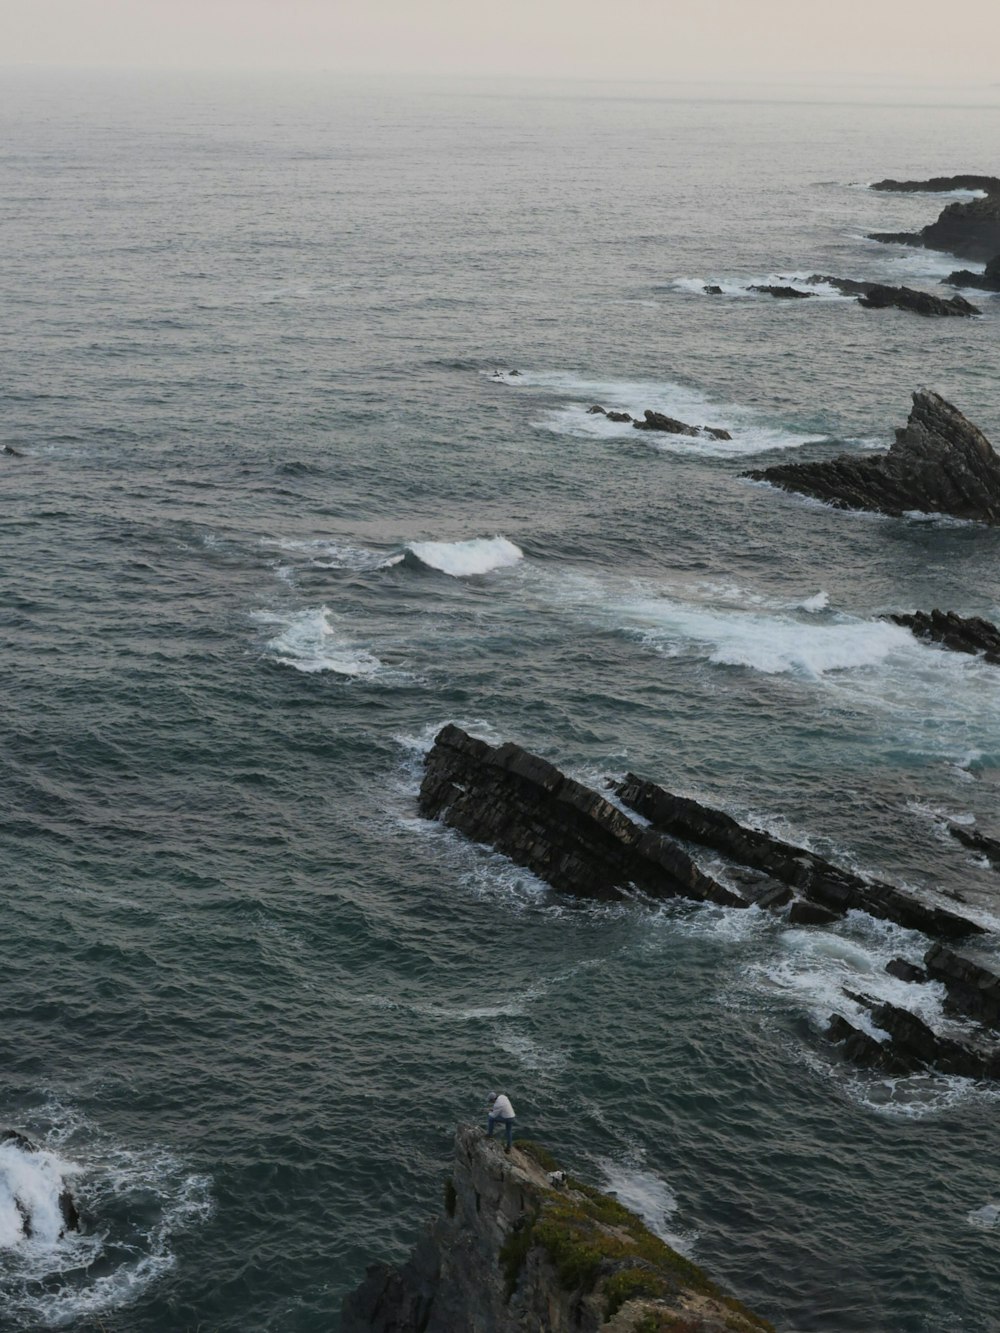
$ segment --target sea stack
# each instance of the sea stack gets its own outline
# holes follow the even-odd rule
[[[689,1330],[693,1333],[774,1333],[773,1326],[727,1294],[698,1266],[651,1233],[641,1220],[612,1197],[567,1176],[546,1150],[529,1143],[516,1144],[509,1155],[479,1127],[460,1125],[456,1133],[453,1171],[444,1188],[444,1212],[425,1232],[409,1259],[397,1269],[379,1263],[369,1268],[364,1283],[343,1302],[341,1333],[525,1333],[579,1333]]]
[[[985,435],[951,404],[933,391],[921,390],[913,394],[913,405],[906,428],[897,429],[895,442],[886,454],[843,454],[827,462],[786,464],[745,473],[747,477],[822,500],[838,508],[874,511],[896,516],[912,511],[943,514],[992,525],[1000,524],[1000,460]]]
[[[943,251],[964,258],[985,262],[1000,252],[1000,190],[966,202],[956,202],[946,206],[936,221],[916,232],[870,233],[870,239],[886,243],[898,243]]]

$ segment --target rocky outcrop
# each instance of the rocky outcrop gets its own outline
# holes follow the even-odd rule
[[[695,437],[703,434],[717,440],[732,440],[731,434],[724,429],[706,426],[693,426],[658,412],[646,409],[643,420],[634,419],[633,424],[635,429],[661,432],[676,435]]]
[[[622,423],[633,422],[632,416],[627,412],[614,410],[608,410],[599,405],[595,404],[587,409],[587,414],[594,415],[604,415],[609,420],[615,422]]]
[[[823,284],[831,286],[842,293],[850,295],[861,295],[866,294],[874,284],[869,281],[842,278],[829,275],[814,274],[809,277],[808,282],[815,285]]]
[[[839,508],[869,510],[898,516],[910,511],[946,514],[988,524],[1000,524],[1000,461],[986,437],[956,408],[932,391],[922,390],[915,393],[907,426],[896,431],[896,440],[887,453],[866,455],[845,454],[826,462],[788,464],[748,472],[744,476],[819,499]]]
[[[654,898],[684,897],[746,907],[749,903],[701,871],[690,856],[670,839],[642,828],[597,793],[561,773],[555,766],[511,743],[494,747],[449,724],[439,733],[429,754],[419,795],[419,811],[427,818],[438,819],[478,842],[493,846],[561,891],[584,898],[619,900],[637,889]]]
[[[793,919],[803,924],[822,924],[855,909],[939,937],[954,937],[980,932],[980,927],[948,909],[921,901],[889,883],[867,879],[836,865],[803,848],[785,842],[762,830],[746,827],[726,813],[672,793],[631,773],[613,786],[623,803],[646,819],[654,829],[714,851],[741,864],[765,873],[770,879],[793,888],[801,901],[792,907]]]
[[[938,942],[924,956],[924,965],[929,979],[942,982],[945,986],[948,998],[948,1007],[952,1013],[979,1021],[1000,1031],[1000,978],[985,967],[957,954],[945,945]]]
[[[11,1188],[14,1206],[21,1220],[23,1238],[30,1239],[35,1233],[34,1209],[39,1205],[39,1200],[30,1193],[22,1197],[14,1184]],[[57,1202],[62,1221],[61,1235],[68,1231],[78,1231],[80,1227],[80,1218],[76,1203],[68,1187],[63,1186],[58,1193]],[[23,1153],[34,1155],[43,1152],[40,1146],[19,1132],[8,1128],[0,1131],[0,1146],[12,1145]]]
[[[763,284],[749,286],[747,290],[755,293],[769,295],[777,299],[792,300],[812,297],[814,293],[797,289],[788,285]]]
[[[986,265],[983,273],[977,273],[967,270],[961,270],[953,272],[943,281],[950,285],[983,290],[990,292],[1000,292],[1000,253],[991,259]]]
[[[716,284],[706,284],[703,288],[704,294],[715,295],[722,295],[723,291],[722,287]]]
[[[877,191],[898,192],[950,192],[956,190],[984,190],[989,193],[1000,191],[1000,178],[986,175],[960,174],[959,175],[934,177],[924,180],[910,180],[902,181],[889,178],[871,184],[869,188]]]
[[[937,643],[949,649],[969,654],[982,654],[985,661],[1000,666],[1000,629],[990,621],[977,617],[962,618],[955,613],[935,609],[930,612],[922,612],[890,614],[885,619],[912,630],[913,634],[920,639]]]
[[[969,848],[982,854],[988,859],[992,867],[1000,870],[1000,839],[991,837],[967,826],[949,822],[948,827],[950,834]]]
[[[982,314],[980,309],[962,297],[944,298],[918,290],[876,283],[871,283],[865,293],[858,295],[858,303],[865,307],[877,309],[896,308],[928,317],[970,317]]]
[[[938,219],[917,232],[870,233],[869,238],[880,242],[910,245],[943,251],[965,258],[983,262],[1000,253],[1000,192],[994,192],[983,198],[950,204],[941,213]]]
[[[700,1267],[665,1244],[615,1199],[565,1175],[547,1151],[529,1143],[516,1144],[509,1156],[479,1128],[460,1124],[456,1134],[453,1173],[445,1185],[445,1211],[426,1231],[409,1259],[397,1270],[380,1263],[370,1268],[362,1285],[344,1300],[341,1333],[598,1333],[656,1333],[667,1329],[695,1333],[774,1333],[771,1325],[722,1291]]]
[[[950,1031],[939,1032],[918,1015],[898,1005],[847,992],[850,999],[869,1011],[877,1036],[857,1028],[840,1014],[831,1017],[826,1036],[841,1046],[843,1055],[854,1063],[895,1075],[929,1071],[981,1080],[1000,1080],[1000,978],[983,966],[958,954],[945,944],[936,943],[925,953],[923,969],[898,958],[889,963],[886,970],[903,981],[916,984],[935,982],[943,984],[946,994],[944,1009],[947,1016],[959,1020]]]

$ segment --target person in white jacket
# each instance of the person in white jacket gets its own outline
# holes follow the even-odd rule
[[[515,1116],[515,1111],[508,1097],[503,1094],[491,1093],[488,1099],[487,1108],[488,1112],[487,1137],[493,1138],[495,1125],[499,1122],[504,1125],[506,1132],[506,1151],[510,1152]]]

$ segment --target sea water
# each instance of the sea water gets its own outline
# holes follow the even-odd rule
[[[826,930],[713,906],[573,903],[498,855],[416,815],[422,757],[444,722],[531,747],[593,787],[630,769],[917,893],[960,894],[970,916],[997,926],[997,875],[946,832],[949,818],[999,833],[1000,672],[918,641],[882,615],[935,607],[999,617],[998,532],[945,519],[848,514],[742,479],[745,468],[888,446],[918,386],[936,388],[999,441],[998,302],[983,295],[983,319],[935,321],[864,309],[824,285],[797,303],[747,293],[750,284],[830,274],[934,286],[958,261],[864,239],[931,221],[945,200],[867,192],[872,179],[995,169],[996,97],[667,86],[9,74],[2,88],[3,440],[25,455],[0,457],[3,501],[3,1045],[0,1121],[30,1135],[44,1151],[0,1148],[0,1323],[8,1329],[335,1331],[340,1301],[374,1259],[400,1260],[440,1204],[455,1121],[477,1117],[491,1085],[512,1096],[520,1134],[546,1142],[575,1173],[611,1190],[782,1330],[905,1333],[998,1329],[999,1093],[957,1078],[887,1079],[847,1068],[821,1037],[831,1012],[866,1021],[842,988],[903,1002],[934,1022],[942,995],[884,974],[891,956],[920,960],[926,938],[859,913]],[[732,441],[641,433],[585,411],[593,404],[727,428]],[[68,1183],[86,1230],[60,1239],[55,1202]],[[37,1221],[30,1241],[21,1233],[15,1195]],[[991,938],[974,955],[1000,963]]]

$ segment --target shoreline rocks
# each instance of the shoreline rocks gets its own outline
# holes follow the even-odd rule
[[[961,270],[953,272],[946,278],[942,280],[945,284],[969,288],[974,288],[995,293],[1000,292],[1000,253],[987,262],[983,273],[977,273],[967,270]]]
[[[732,439],[732,435],[724,429],[707,426],[693,426],[647,408],[644,412],[644,420],[633,420],[633,428],[641,430],[659,431],[670,434],[696,437],[703,434],[713,439],[727,441]]]
[[[935,608],[930,613],[922,612],[890,614],[884,618],[903,627],[910,628],[914,635],[923,640],[937,643],[951,650],[971,654],[981,654],[986,662],[1000,666],[1000,628],[989,621],[978,617],[963,618],[952,612],[943,612]]]
[[[936,221],[927,225],[917,232],[869,233],[869,238],[883,243],[901,244],[938,250],[975,261],[986,261],[1000,253],[1000,192],[994,192],[984,197],[965,202],[955,202],[945,207]]]
[[[988,193],[1000,191],[1000,178],[988,175],[960,174],[959,175],[935,177],[924,180],[910,180],[902,181],[889,178],[871,184],[868,188],[879,191],[907,193],[912,192],[950,192],[954,190],[984,190]]]
[[[906,428],[897,429],[895,442],[886,454],[844,454],[826,462],[787,464],[749,471],[744,476],[819,499],[838,508],[874,511],[898,517],[909,511],[948,514],[958,518],[994,525],[1000,524],[1000,461],[986,437],[956,408],[934,392],[922,389],[913,394],[913,405]]]
[[[903,286],[897,287],[885,284],[873,283],[868,285],[867,291],[858,295],[858,303],[866,308],[883,309],[892,307],[911,312],[927,317],[968,317],[981,315],[982,310],[961,296],[945,298]]]
[[[668,1246],[617,1200],[566,1174],[545,1147],[528,1142],[515,1143],[509,1155],[478,1126],[458,1125],[451,1174],[444,1184],[444,1211],[423,1232],[409,1258],[401,1266],[371,1265],[362,1284],[343,1301],[341,1333],[540,1333],[586,1333],[681,1329],[696,1333],[775,1333],[772,1325],[723,1292],[703,1269]]]

